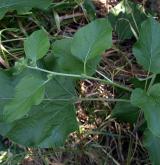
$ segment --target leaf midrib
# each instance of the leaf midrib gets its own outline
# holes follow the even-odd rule
[[[100,37],[104,35],[106,32],[107,34],[107,30],[105,29],[104,31],[100,33],[101,34],[97,36],[99,37],[95,37],[97,38],[92,42],[90,47],[89,48],[86,56],[84,61],[84,65],[88,64],[87,63],[87,60],[90,58],[88,58],[90,55],[91,51],[92,51],[94,46],[97,41],[99,41]],[[93,58],[93,57],[92,56],[92,58]]]

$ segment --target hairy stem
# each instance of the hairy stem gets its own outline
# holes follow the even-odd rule
[[[58,76],[70,77],[74,78],[85,79],[93,80],[101,82],[105,84],[108,84],[116,87],[127,91],[130,92],[133,90],[129,88],[118,83],[111,81],[113,80],[107,79],[103,79],[97,78],[83,74],[81,75],[75,74],[71,74],[63,73],[55,72],[51,71],[36,67],[28,66],[29,65],[25,66],[30,69],[39,71],[47,73],[51,75]]]

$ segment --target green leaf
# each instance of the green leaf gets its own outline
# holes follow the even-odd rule
[[[0,100],[2,98],[6,98],[10,97],[11,94],[13,94],[13,90],[14,92],[12,85],[11,76],[10,78],[9,74],[6,73],[8,72],[2,71],[0,68]]]
[[[73,132],[77,129],[77,125],[74,107],[71,103],[63,102],[57,103],[59,102],[54,102],[48,101],[48,102],[41,104],[38,106],[33,108],[32,112],[29,114],[27,118],[25,118],[13,123],[11,128],[6,135],[8,137],[14,141],[25,146],[29,146],[50,147],[55,147],[63,145],[69,133]]]
[[[73,55],[74,56],[83,62],[85,66],[89,60],[96,58],[102,54],[105,50],[111,48],[112,44],[112,29],[110,24],[107,19],[103,19],[98,19],[92,22],[78,30],[74,36],[71,47],[71,51]]]
[[[70,133],[78,129],[77,125],[75,109],[71,99],[75,99],[76,95],[74,87],[75,86],[74,82],[70,79],[62,77],[55,77],[46,84],[45,97],[39,105],[32,106],[30,111],[28,112],[27,116],[21,118],[21,119],[8,123],[4,121],[0,120],[0,132],[3,136],[7,137],[17,143],[26,146],[32,146],[48,148],[51,147],[55,147],[63,145],[69,133]],[[5,90],[8,85],[5,85],[11,82],[8,76],[0,72],[1,75],[0,80],[5,77],[5,83],[0,85],[3,85],[0,101],[0,116],[3,117],[3,105],[1,101],[4,99],[4,96],[9,98],[13,97],[13,93],[8,92],[7,97],[5,94]],[[26,87],[25,91],[28,96],[30,90]],[[35,84],[42,81],[37,79],[38,81],[32,83]],[[34,77],[39,77],[39,73],[37,76],[35,72]],[[19,108],[20,112],[23,105]],[[11,90],[12,92],[14,88],[12,86]],[[22,79],[25,83],[24,79]],[[10,100],[5,101],[11,101]]]
[[[29,112],[32,105],[36,105],[40,104],[44,96],[44,88],[45,82],[42,78],[33,76],[34,75],[27,75],[22,79],[16,87],[15,95],[13,99],[5,106],[4,111],[4,115],[5,121],[9,122],[13,122],[13,121],[21,118]]]
[[[135,106],[139,106],[137,107],[141,108],[144,113],[145,118],[147,122],[148,128],[153,134],[159,137],[160,137],[160,84],[155,84],[149,89],[147,93],[143,90],[138,88],[133,91],[131,97],[131,103]]]
[[[112,111],[111,116],[116,118],[121,121],[126,122],[132,123],[132,124],[136,122],[139,114],[139,108],[136,107],[131,104],[132,103],[126,102],[117,102],[113,110]]]
[[[11,100],[9,99],[13,97],[14,90],[11,77],[7,74],[8,73],[1,70],[0,71],[0,121],[4,119],[3,118],[2,116],[3,112],[2,112],[4,107],[8,102],[9,101]]]
[[[13,96],[14,94],[14,87],[12,81],[13,83],[13,79],[12,78],[7,72],[0,70],[0,134],[3,135],[10,129],[10,125],[8,124],[4,124],[3,122],[4,118],[3,113],[4,106],[8,104]]]
[[[120,3],[113,8],[111,10],[108,16],[109,20],[110,21],[112,26],[114,30],[117,34],[119,38],[119,39],[123,40],[125,39],[129,39],[134,36],[136,32],[138,35],[138,33],[140,26],[141,22],[145,20],[147,17],[144,12],[144,10],[142,6],[136,3],[129,1],[121,1]]]
[[[156,135],[152,134],[152,132],[148,130],[147,129],[144,133],[144,141],[143,143],[144,145],[147,149],[149,153],[150,159],[153,165],[159,165],[160,163],[159,149],[160,147],[160,138],[155,136]]]
[[[6,13],[11,11],[18,10],[16,11],[20,14],[27,12],[33,8],[37,8],[44,9],[48,8],[52,1],[53,0],[1,0],[0,3],[0,19],[2,19]]]
[[[43,30],[39,30],[34,32],[24,41],[24,47],[25,53],[27,58],[33,60],[31,61],[35,62],[39,59],[40,59],[48,52],[50,45],[49,39],[47,33]]]
[[[72,55],[71,50],[71,46],[73,42],[73,39],[71,38],[66,38],[68,39],[57,40],[53,45],[53,52],[55,56],[57,59],[58,66],[57,66],[59,70],[60,71],[68,73],[79,74],[83,74],[84,72],[84,66],[83,62],[74,56]],[[98,57],[94,59],[88,61],[87,66],[86,64],[87,75],[91,75],[95,73],[96,68],[100,60],[100,57]]]
[[[134,46],[133,49],[133,53],[135,56],[139,64],[143,66],[144,69],[150,72],[157,73],[155,74],[160,73],[160,49],[159,45],[160,41],[160,25],[157,21],[152,18],[149,18],[145,21],[144,21],[141,27],[139,40],[137,42]]]
[[[96,17],[96,10],[92,0],[84,0],[83,4],[84,10],[85,8],[86,13],[90,20],[94,20]]]

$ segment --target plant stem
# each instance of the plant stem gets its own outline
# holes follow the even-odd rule
[[[109,98],[104,98],[100,97],[98,98],[90,97],[86,97],[78,98],[80,97],[76,97],[74,98],[67,98],[63,99],[59,98],[44,98],[43,101],[72,101],[73,100],[77,102],[86,101],[100,101],[115,102],[128,102],[129,104],[130,100],[124,99]],[[0,98],[0,100],[12,100],[15,98],[11,97],[13,98]]]
[[[78,98],[70,98],[62,99],[58,99],[46,98],[42,100],[45,101],[68,101],[75,100],[76,102],[87,101],[100,101],[115,102],[128,102],[129,104],[130,100],[125,99],[121,99],[107,98],[101,98],[103,97],[98,98],[94,98],[86,97],[80,98],[76,97]]]
[[[89,76],[84,74],[80,75],[76,74],[71,74],[63,73],[55,72],[51,71],[36,67],[28,66],[29,65],[25,66],[30,69],[39,71],[47,73],[51,75],[58,76],[70,77],[75,78],[86,79],[98,81],[103,83],[111,85],[116,87],[127,91],[130,92],[133,90],[129,88],[125,86],[124,86],[112,81],[112,80],[109,79],[105,80],[107,79],[102,79]]]

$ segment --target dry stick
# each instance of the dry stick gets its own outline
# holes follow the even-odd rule
[[[84,15],[83,13],[75,13],[71,15],[68,15],[60,16],[60,21],[66,20],[67,19],[71,19],[75,17],[85,16]]]

